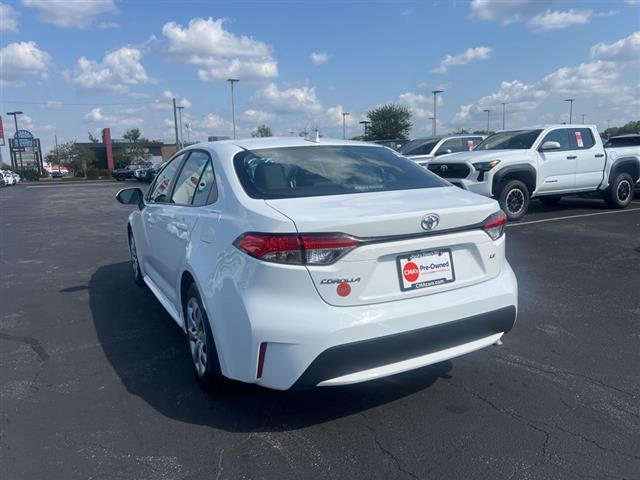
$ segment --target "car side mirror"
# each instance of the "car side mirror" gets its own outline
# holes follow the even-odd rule
[[[555,141],[545,141],[540,148],[541,151],[556,150],[561,148],[561,146],[559,142]]]
[[[116,199],[122,204],[129,205],[137,205],[140,210],[144,205],[143,197],[143,193],[141,189],[137,187],[132,188],[128,188],[120,190],[116,195]]]
[[[443,149],[445,150],[441,150],[436,153],[436,156],[438,156],[446,154],[451,154],[452,152],[452,150],[450,149]]]

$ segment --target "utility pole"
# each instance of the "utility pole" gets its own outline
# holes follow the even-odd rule
[[[366,137],[368,133],[368,127],[371,122],[366,120],[363,120],[358,123],[364,126],[364,136]]]
[[[505,124],[506,112],[506,108],[507,102],[503,102],[501,103],[502,107],[502,130],[505,130]]]
[[[18,131],[18,124],[17,117],[18,115],[22,115],[24,113],[21,111],[16,111],[12,112],[7,112],[7,115],[12,116],[13,116],[14,120],[15,129],[16,135]],[[23,162],[21,148],[22,148],[19,144],[18,147],[18,153],[20,165],[20,168],[22,171],[23,167]]]
[[[581,114],[582,119],[582,123],[584,126],[585,122],[585,119],[586,115],[585,114]]]
[[[487,113],[487,126],[486,131],[488,135],[490,131],[490,109],[485,109],[482,111]]]
[[[351,114],[347,112],[342,112],[343,126],[343,139],[346,139],[346,116],[347,116]]]
[[[182,125],[182,110],[186,107],[182,106],[177,106],[178,114],[179,127],[179,131],[180,149],[184,148],[184,135]]]
[[[432,91],[433,97],[433,114],[432,131],[432,135],[436,137],[436,126],[437,122],[436,117],[436,98],[437,94],[442,93],[445,91],[443,90],[434,90]]]
[[[611,129],[610,128],[610,120],[607,120],[607,130]]]
[[[58,171],[60,174],[61,170],[59,154],[58,145],[57,135],[54,135],[55,144],[56,160],[56,161],[58,165]]]
[[[177,114],[176,99],[174,98],[172,99],[173,107],[174,120],[175,138],[175,142],[177,150],[181,150],[180,145],[178,130]]]
[[[565,101],[570,103],[570,110],[569,115],[570,113],[569,120],[569,124],[572,124],[572,110],[573,102],[576,100],[573,98],[569,98],[564,100]]]
[[[236,139],[236,129],[235,116],[234,95],[234,83],[239,82],[239,79],[230,78],[226,80],[230,83],[231,87],[231,100],[232,112],[233,134],[233,139]]]

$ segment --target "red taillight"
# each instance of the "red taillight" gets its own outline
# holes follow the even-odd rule
[[[330,264],[360,245],[358,240],[343,234],[280,234],[246,233],[237,238],[233,245],[253,257],[263,260],[278,263],[305,265],[325,265]]]
[[[484,231],[489,235],[492,240],[497,240],[503,235],[505,226],[507,222],[507,217],[505,213],[501,210],[489,216],[484,222],[483,227]]]

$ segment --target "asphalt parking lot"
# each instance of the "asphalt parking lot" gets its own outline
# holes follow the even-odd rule
[[[23,185],[0,190],[0,402],[0,478],[5,479],[257,479],[268,478],[517,479],[640,478],[640,197],[626,211],[610,211],[599,200],[567,199],[554,208],[535,203],[523,222],[508,226],[508,256],[519,280],[520,306],[518,323],[501,345],[417,371],[366,384],[302,392],[277,392],[229,382],[216,392],[202,392],[194,381],[185,338],[150,292],[136,287],[130,275],[124,225],[130,208],[115,203],[114,194],[122,183]]]

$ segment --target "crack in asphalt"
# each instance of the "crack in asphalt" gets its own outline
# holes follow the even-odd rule
[[[485,350],[487,354],[505,363],[530,369],[551,375],[560,375],[573,376],[587,380],[599,386],[610,389],[631,397],[637,397],[636,393],[614,386],[585,374],[564,370],[556,369],[552,367],[545,366],[546,368],[536,365],[531,362],[526,362],[513,355],[504,356],[491,351]]]
[[[383,446],[379,440],[377,432],[375,429],[366,423],[362,424],[372,433],[373,437],[375,443],[378,448],[383,454],[391,459],[395,465],[398,471],[407,475],[416,480],[420,480],[420,478],[414,473],[403,468],[400,462],[394,454],[388,449]]]
[[[41,344],[40,341],[34,338],[25,336],[20,336],[8,334],[9,333],[0,332],[0,339],[28,344],[32,349],[39,357],[43,362],[49,360],[50,356]]]

